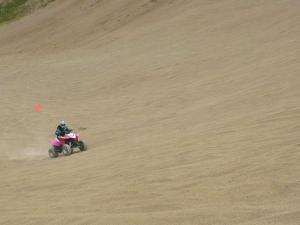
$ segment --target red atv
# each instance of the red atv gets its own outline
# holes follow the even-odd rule
[[[59,154],[62,154],[66,156],[72,154],[74,148],[78,148],[81,151],[86,151],[87,149],[85,142],[80,139],[80,135],[75,133],[71,131],[72,132],[67,133],[64,137],[60,138],[55,138],[55,139],[51,141],[51,147],[48,151],[49,157],[51,158],[55,158],[59,156]]]

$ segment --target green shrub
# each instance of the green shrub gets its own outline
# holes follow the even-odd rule
[[[36,6],[36,8],[37,8],[46,6],[48,3],[53,1],[55,0],[9,0],[1,3],[0,4],[0,23],[1,23],[15,19],[24,15],[31,10],[33,10],[29,7]]]
[[[18,16],[23,14],[25,9],[24,4],[29,0],[13,0],[11,1],[5,2],[0,4],[0,23],[11,20],[17,17]]]

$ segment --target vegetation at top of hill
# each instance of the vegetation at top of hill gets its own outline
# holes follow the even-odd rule
[[[25,15],[33,10],[37,8],[43,7],[55,0],[3,0],[5,1],[0,1],[0,24],[4,22],[7,22],[15,19]]]

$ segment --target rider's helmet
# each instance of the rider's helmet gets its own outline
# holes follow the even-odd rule
[[[66,126],[66,125],[65,121],[61,120],[63,121],[60,121],[59,125],[62,127]]]

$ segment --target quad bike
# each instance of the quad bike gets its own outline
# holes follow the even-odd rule
[[[55,139],[51,141],[51,146],[48,152],[50,158],[55,158],[59,156],[59,154],[62,154],[66,156],[70,155],[73,153],[73,149],[75,148],[79,148],[80,151],[86,151],[87,149],[87,147],[85,143],[80,139],[80,135],[75,133],[71,131],[72,132],[67,133],[64,137],[60,138],[55,138]]]

